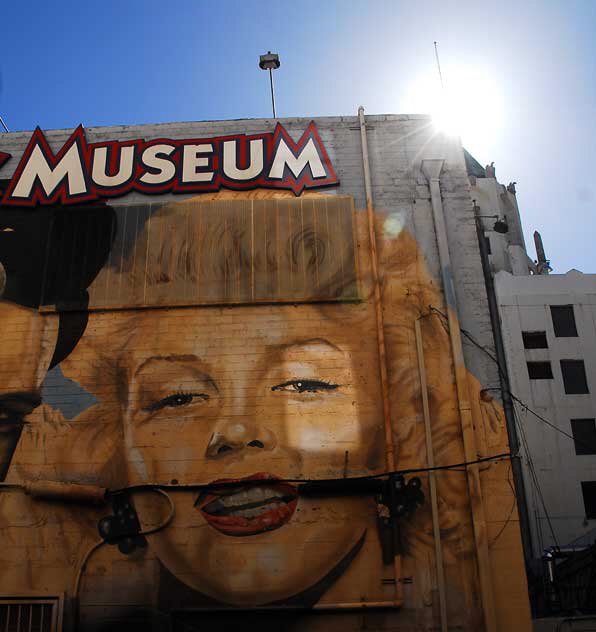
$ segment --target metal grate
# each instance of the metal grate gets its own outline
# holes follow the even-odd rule
[[[62,600],[58,597],[11,597],[7,598],[0,598],[0,632],[60,632],[62,628]]]

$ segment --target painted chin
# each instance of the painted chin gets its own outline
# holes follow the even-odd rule
[[[250,536],[277,529],[289,522],[295,512],[298,502],[298,494],[295,486],[285,483],[277,483],[278,477],[263,471],[241,479],[218,479],[212,483],[238,483],[237,487],[232,487],[201,494],[194,505],[209,525],[224,535],[239,537]],[[251,480],[251,484],[241,484]],[[257,485],[254,481],[261,481]]]

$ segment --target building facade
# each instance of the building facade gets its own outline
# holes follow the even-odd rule
[[[460,333],[465,329],[480,346],[493,347],[466,157],[458,142],[435,133],[427,116],[359,116],[304,119],[224,121],[13,133],[0,136],[0,257],[6,280],[0,305],[2,324],[0,402],[2,426],[0,610],[7,627],[39,619],[46,629],[131,629],[183,630],[210,625],[306,630],[371,628],[405,630],[529,630],[528,598],[504,412],[486,389],[499,379],[495,363]]]
[[[501,271],[495,276],[507,353],[512,390],[520,401],[516,402],[519,426],[524,435],[525,469],[535,556],[540,557],[549,547],[580,548],[592,545],[595,538],[596,521],[596,403],[594,399],[596,388],[596,276],[572,270],[565,274],[558,274],[517,277]],[[536,476],[541,494],[531,480]]]

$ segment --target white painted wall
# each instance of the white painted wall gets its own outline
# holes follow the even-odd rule
[[[596,276],[572,270],[562,275],[514,276],[502,270],[494,276],[512,392],[532,409],[568,434],[572,434],[570,419],[578,418],[596,418]],[[518,418],[524,429],[546,507],[559,545],[563,546],[584,535],[587,544],[596,539],[596,520],[586,520],[580,481],[596,481],[596,455],[576,455],[573,441],[550,427],[516,404]],[[544,548],[554,544],[542,505],[528,475],[528,461],[525,451],[522,455],[533,536],[535,555],[539,556]],[[565,395],[560,366],[560,359],[583,359],[590,393],[582,395]],[[578,337],[558,338],[554,335],[550,305],[566,305],[573,304]],[[550,380],[529,380],[526,361],[551,361],[554,379]],[[546,331],[548,349],[524,349],[521,331]]]

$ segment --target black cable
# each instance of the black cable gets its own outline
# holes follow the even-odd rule
[[[507,458],[513,458],[511,454],[507,452],[470,461],[431,467],[403,469],[356,477],[319,479],[255,479],[214,483],[186,484],[170,484],[148,483],[129,486],[114,490],[106,491],[106,497],[126,491],[130,491],[146,489],[179,490],[208,490],[234,488],[240,486],[257,486],[266,483],[272,484],[283,483],[316,485],[317,483],[323,485],[337,483],[346,483],[372,480],[397,475],[413,474],[444,470],[451,470],[485,462],[501,460]],[[467,470],[458,470],[464,472]]]
[[[489,550],[496,543],[503,533],[510,522],[516,505],[517,501],[516,493],[511,481],[512,468],[510,463],[507,479],[509,485],[512,492],[513,501],[508,515],[503,525],[499,531],[496,535],[488,545]]]
[[[575,443],[593,451],[595,446],[583,442],[563,430],[537,413],[526,404],[512,392],[509,389],[509,395],[522,406],[540,420],[555,430],[574,441]],[[497,359],[489,350],[476,340],[469,332],[462,328],[460,328],[461,333],[473,344],[487,355],[495,364],[500,374],[505,377],[504,371]],[[441,311],[433,306],[429,306],[430,312],[435,312],[448,321],[448,317]],[[484,388],[485,391],[493,390],[504,391],[499,387],[494,388]]]
[[[554,542],[557,547],[559,546],[549,514],[546,505],[532,458],[524,428],[517,411],[514,405],[513,410],[516,424],[525,449],[528,466],[531,482],[533,483],[541,504]]]
[[[523,426],[514,405],[513,410],[516,425],[522,439],[528,462],[528,470],[541,504],[554,542],[557,547],[559,546],[550,517],[547,510],[543,494],[538,479]],[[579,441],[534,411],[513,393],[509,390],[509,396],[540,420],[549,426],[575,442],[580,444],[586,446],[583,442]],[[505,372],[498,360],[489,350],[480,343],[468,332],[464,329],[460,328],[461,333],[475,346],[486,354],[495,364],[501,376],[505,378],[505,382],[508,383]],[[442,312],[433,306],[429,306],[430,310],[437,313],[448,322],[448,317]],[[499,387],[494,389],[490,388],[483,390],[498,390],[502,392],[505,390]],[[589,446],[591,450],[594,446]]]
[[[485,353],[496,365],[498,370],[502,377],[506,378],[506,375],[497,358],[492,353],[492,352],[476,340],[472,334],[466,330],[460,327],[460,332],[475,346]],[[435,312],[448,322],[448,316],[438,309],[432,306],[428,306],[431,312]]]
[[[514,394],[510,390],[509,392],[510,396],[527,411],[531,413],[541,421],[566,437],[574,441],[575,445],[580,445],[593,452],[596,446],[584,442],[563,430],[556,425],[540,415],[532,409]],[[485,388],[484,391],[501,390],[500,388],[496,387],[494,388]]]

